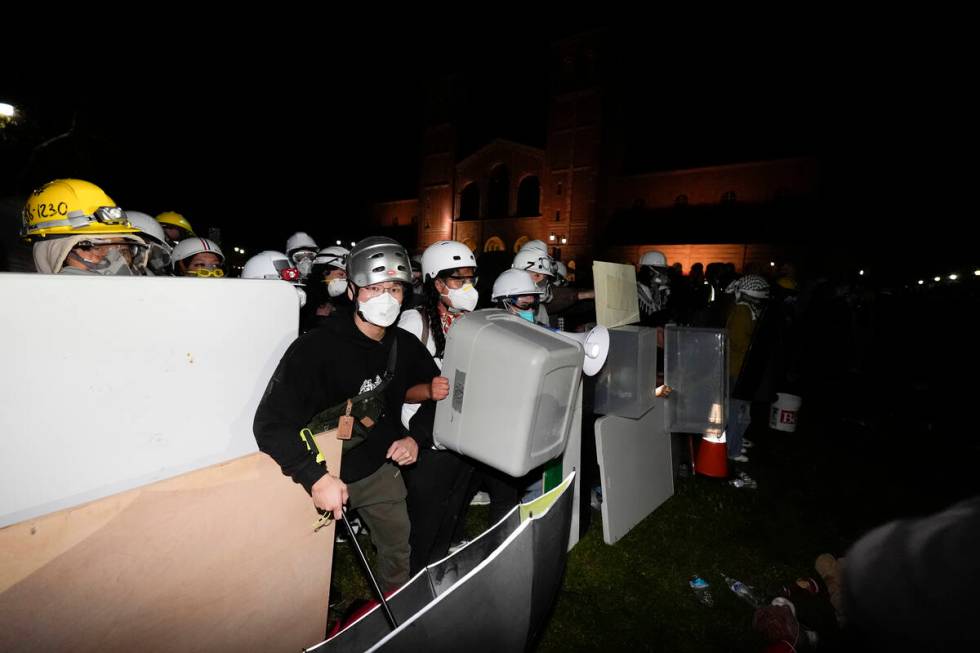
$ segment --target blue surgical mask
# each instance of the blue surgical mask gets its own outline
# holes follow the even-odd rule
[[[533,310],[518,310],[517,315],[523,319],[533,323],[535,322],[535,314]]]

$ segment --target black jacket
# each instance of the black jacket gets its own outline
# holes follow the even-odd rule
[[[316,463],[299,436],[300,431],[320,412],[377,386],[385,374],[390,348],[397,337],[398,345],[394,376],[384,391],[387,412],[377,422],[364,443],[345,453],[341,470],[342,481],[352,482],[371,474],[385,462],[385,455],[392,442],[407,435],[400,423],[400,410],[408,388],[419,383],[429,383],[439,372],[431,357],[415,336],[394,326],[388,328],[380,343],[364,336],[350,318],[329,320],[321,327],[299,337],[285,353],[269,383],[255,415],[253,429],[260,450],[270,455],[281,466],[283,473],[308,490],[324,473],[324,468]]]
[[[980,651],[980,632],[975,623],[977,602],[976,581],[980,576],[980,497],[974,497],[944,511],[922,519],[895,521],[874,530],[855,543],[843,561],[844,612],[853,634],[863,636],[870,645],[853,650],[919,651]]]

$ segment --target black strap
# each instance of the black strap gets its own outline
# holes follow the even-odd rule
[[[393,342],[389,353],[385,375],[385,376],[382,382],[386,385],[390,381],[394,374],[397,360],[397,334],[393,337]]]
[[[383,415],[385,405],[383,392],[394,376],[397,362],[397,335],[393,335],[394,339],[390,348],[384,375],[379,385],[371,390],[359,394],[349,399],[352,404],[351,414],[355,417],[354,430],[355,437],[345,442],[345,450],[357,445],[367,434],[368,429],[360,422],[360,418],[366,415],[375,421]],[[348,400],[345,400],[320,412],[310,421],[308,428],[315,432],[336,428],[340,416],[345,414]],[[360,440],[356,436],[361,436]]]
[[[427,348],[430,327],[429,324],[429,320],[428,311],[424,312],[420,310],[416,312],[418,312],[422,318],[423,329],[421,339],[420,339],[423,346]]]

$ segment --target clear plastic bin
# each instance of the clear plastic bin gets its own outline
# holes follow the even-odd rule
[[[725,427],[728,398],[728,360],[727,337],[725,330],[668,325],[665,330],[665,383],[672,388],[673,392],[665,403],[668,411],[668,423],[671,432],[696,433],[719,436]]]
[[[639,419],[654,406],[657,375],[657,334],[654,328],[630,325],[609,329],[610,345],[607,360],[599,374],[596,385],[594,412],[598,414],[613,415],[635,419]]]

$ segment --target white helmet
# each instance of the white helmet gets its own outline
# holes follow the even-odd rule
[[[286,248],[286,252],[291,260],[295,251],[303,249],[312,250],[316,252],[318,248],[314,240],[309,235],[304,232],[298,232],[287,238]]]
[[[511,267],[514,269],[543,274],[551,277],[555,277],[555,268],[553,259],[545,253],[533,248],[531,249],[522,249],[515,257]]]
[[[307,298],[306,292],[301,286],[299,270],[294,267],[284,253],[266,250],[251,257],[244,266],[241,277],[245,279],[268,279],[275,280],[280,279],[288,282],[295,287],[298,296],[300,309],[305,306]]]
[[[172,249],[167,242],[162,226],[151,216],[141,212],[126,210],[125,214],[131,225],[137,228],[140,234],[148,244],[156,244],[162,246],[169,253]]]
[[[131,225],[139,230],[139,234],[149,247],[147,266],[154,275],[166,275],[170,273],[173,247],[168,243],[161,224],[151,216],[142,212],[126,211],[126,215]]]
[[[423,253],[421,259],[421,267],[424,279],[434,279],[441,271],[465,267],[477,267],[475,256],[467,246],[459,242],[450,240],[443,240],[430,245]]]
[[[532,295],[540,295],[544,292],[534,282],[529,273],[523,270],[509,269],[500,274],[494,283],[492,290],[492,299],[495,300],[511,296]]]
[[[345,269],[347,256],[349,255],[350,251],[340,246],[334,245],[321,249],[314,260],[314,265],[329,265],[341,269]]]
[[[266,250],[252,256],[245,264],[242,271],[241,277],[245,279],[280,279],[295,283],[299,281],[299,271],[294,267],[285,254],[276,251]]]
[[[191,257],[198,253],[207,252],[216,254],[219,258],[222,265],[225,260],[223,253],[218,245],[209,239],[195,236],[182,240],[176,244],[173,250],[172,258],[175,263]]]
[[[665,256],[662,252],[655,250],[644,253],[641,257],[639,264],[641,266],[646,266],[667,267],[667,260]]]
[[[548,250],[547,246],[544,241],[537,239],[535,240],[531,240],[525,243],[520,249],[521,251],[526,250],[536,250],[547,254]]]

